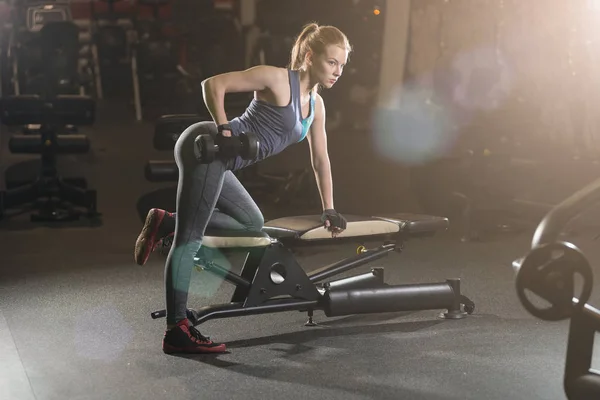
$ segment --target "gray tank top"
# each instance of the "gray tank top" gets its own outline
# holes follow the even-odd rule
[[[300,97],[299,76],[298,71],[288,70],[289,79],[291,90],[291,102],[286,106],[276,106],[260,100],[253,99],[242,116],[233,119],[229,122],[233,135],[238,135],[243,132],[252,132],[257,135],[260,145],[258,158],[254,160],[243,160],[240,156],[235,159],[233,165],[233,171],[242,168],[279,153],[292,144],[300,142],[305,138],[314,119],[315,95],[311,94],[309,114],[306,119],[302,119],[302,110]]]

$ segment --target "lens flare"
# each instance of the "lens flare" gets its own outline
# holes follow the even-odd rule
[[[449,150],[454,142],[455,131],[452,126],[452,122],[445,110],[432,100],[431,91],[404,86],[395,90],[391,102],[388,106],[378,108],[375,112],[375,117],[373,127],[375,148],[382,157],[400,163],[414,165],[425,163],[441,156]]]

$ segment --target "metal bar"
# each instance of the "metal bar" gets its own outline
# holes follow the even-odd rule
[[[205,265],[196,265],[201,269],[214,274],[223,278],[236,286],[240,286],[246,288],[246,289],[250,288],[251,284],[249,281],[239,275],[228,270],[214,263],[208,263]]]
[[[535,232],[532,242],[532,249],[544,244],[551,243],[557,240],[559,235],[566,224],[575,217],[600,201],[600,178],[572,195],[558,205],[547,214],[539,225]]]
[[[325,282],[322,287],[328,290],[346,290],[381,287],[384,286],[384,268],[373,268],[370,272],[363,274],[349,277],[329,282]]]
[[[310,301],[290,299],[281,299],[277,300],[273,300],[267,304],[259,306],[247,307],[241,306],[241,303],[232,303],[228,304],[207,306],[191,314],[195,317],[190,319],[191,323],[195,326],[203,323],[209,320],[219,318],[225,318],[263,314],[299,310],[299,311],[311,309],[320,309],[319,305],[319,301]]]
[[[590,367],[591,367],[594,343],[594,338],[596,331],[593,326],[593,321],[587,316],[585,312],[575,312],[571,317],[565,367],[565,382],[569,382],[574,381],[578,378],[588,373]]]
[[[374,250],[369,250],[356,256],[350,257],[315,271],[308,275],[311,282],[315,283],[339,274],[346,271],[350,270],[384,257],[390,252],[395,250],[396,246],[395,244],[386,244],[388,245],[383,245]]]
[[[600,310],[588,304],[585,304],[582,311],[586,318],[596,331],[600,331]],[[573,299],[574,304],[578,304],[578,298]]]
[[[131,67],[133,87],[134,102],[136,118],[137,122],[142,120],[142,108],[140,92],[139,80],[137,64],[137,55],[136,50],[133,50],[131,57]]]

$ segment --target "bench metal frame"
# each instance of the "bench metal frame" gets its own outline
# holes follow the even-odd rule
[[[278,240],[265,247],[246,249],[248,253],[240,274],[232,272],[210,261],[211,257],[202,248],[198,254],[197,268],[216,274],[237,287],[229,303],[210,305],[197,310],[188,309],[188,319],[195,326],[212,319],[225,318],[290,311],[308,312],[307,326],[316,325],[313,320],[314,310],[322,310],[327,317],[360,314],[440,309],[446,309],[439,317],[447,319],[461,319],[474,312],[475,305],[470,299],[461,294],[460,279],[449,279],[442,283],[389,285],[384,282],[383,268],[373,268],[370,272],[332,281],[325,281],[335,276],[382,258],[395,251],[401,251],[407,232],[400,232],[398,243],[389,241],[374,249],[361,249],[358,254],[344,259],[307,274],[284,243]],[[151,313],[153,319],[166,317],[166,309]]]

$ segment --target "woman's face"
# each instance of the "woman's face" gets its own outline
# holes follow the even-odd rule
[[[311,63],[309,68],[311,77],[315,82],[328,89],[332,87],[341,76],[343,72],[343,69],[347,62],[348,54],[348,50],[336,45],[330,45],[326,47],[324,52],[320,54],[313,54],[311,58]]]

